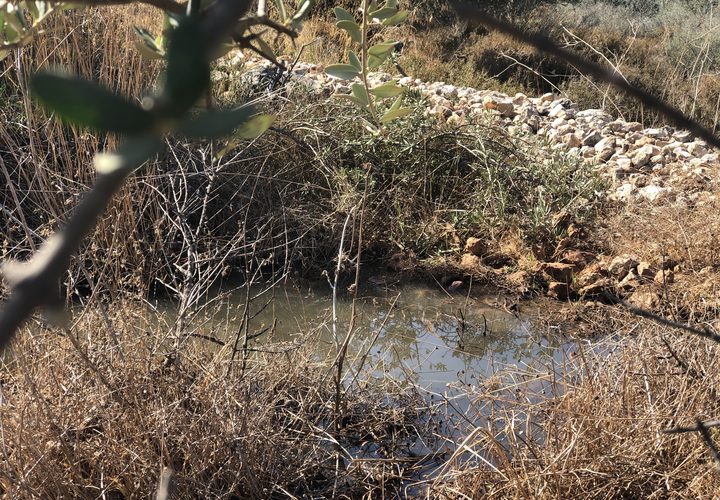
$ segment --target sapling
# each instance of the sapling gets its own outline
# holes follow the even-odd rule
[[[382,41],[372,44],[369,38],[370,28],[377,29],[402,24],[408,18],[408,11],[398,9],[397,0],[388,0],[381,6],[377,3],[363,0],[359,10],[361,18],[359,23],[354,15],[342,7],[334,8],[337,27],[345,31],[357,47],[357,51],[348,50],[347,63],[335,64],[325,67],[325,72],[332,77],[348,80],[360,80],[352,82],[350,94],[334,94],[337,98],[350,100],[361,108],[369,118],[366,128],[375,134],[386,124],[395,119],[406,116],[412,112],[412,108],[402,107],[403,88],[394,80],[371,87],[368,77],[369,71],[375,70],[392,57],[399,42],[395,41]],[[385,106],[385,101],[395,99],[389,106]],[[381,106],[385,108],[381,113]]]

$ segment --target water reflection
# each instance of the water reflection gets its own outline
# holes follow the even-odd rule
[[[525,378],[545,380],[567,360],[576,343],[563,340],[556,335],[546,336],[534,329],[533,320],[538,312],[520,313],[498,305],[503,302],[495,296],[450,294],[441,288],[421,283],[395,285],[390,291],[373,288],[362,290],[356,304],[356,320],[346,365],[352,371],[362,365],[364,374],[371,377],[389,377],[414,384],[429,394],[451,396],[450,391],[484,383],[499,371],[524,373]],[[332,295],[327,284],[280,285],[248,305],[249,331],[251,336],[264,332],[252,341],[250,346],[256,350],[280,342],[295,344],[313,341],[318,359],[331,361],[336,354],[332,330]],[[192,326],[198,334],[231,342],[245,325],[242,321],[247,295],[243,288],[223,295],[215,309],[195,318]],[[352,298],[338,297],[336,327],[340,337],[345,338],[351,317]],[[160,304],[155,312],[155,319],[172,324],[175,309],[172,304]],[[546,388],[538,387],[539,394]]]
[[[542,335],[533,330],[531,318],[495,305],[499,301],[493,296],[475,296],[451,295],[441,289],[422,284],[405,284],[388,291],[366,290],[356,302],[356,325],[349,348],[351,362],[346,366],[357,367],[365,355],[364,371],[375,377],[389,377],[413,383],[429,393],[442,394],[453,388],[476,385],[500,370],[512,369],[546,374],[564,361],[575,344]],[[319,341],[316,353],[319,359],[333,359],[335,352],[332,330],[332,298],[327,286],[285,286],[275,290],[273,303],[255,315],[253,328],[255,332],[274,324],[272,333],[254,340],[253,347],[259,348],[271,342],[301,342],[306,340],[310,332],[316,332]],[[337,329],[342,338],[346,335],[351,313],[351,297],[338,298],[337,311]],[[242,309],[244,293],[229,296],[229,309]],[[238,326],[237,319],[230,318],[225,335],[230,337]]]

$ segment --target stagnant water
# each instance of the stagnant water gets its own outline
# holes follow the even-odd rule
[[[547,303],[535,302],[512,303],[506,297],[475,287],[451,292],[438,284],[418,283],[388,283],[386,278],[362,286],[355,300],[355,325],[348,349],[345,383],[349,387],[357,376],[360,381],[397,381],[398,387],[411,385],[427,403],[427,413],[438,437],[431,442],[423,437],[409,437],[405,446],[406,456],[428,456],[432,458],[419,462],[404,484],[408,488],[429,480],[441,471],[450,456],[454,460],[480,460],[489,464],[493,459],[474,452],[459,454],[463,440],[481,427],[497,429],[492,438],[498,443],[506,442],[507,414],[499,410],[503,402],[520,400],[530,403],[562,393],[564,385],[555,381],[569,379],[565,368],[580,344],[537,320],[547,313]],[[293,348],[310,342],[316,357],[330,366],[336,355],[336,342],[342,342],[347,334],[353,309],[353,297],[343,289],[334,300],[330,283],[276,285],[270,289],[251,288],[247,323],[242,320],[249,292],[243,288],[218,294],[215,312],[201,315],[191,326],[197,334],[231,343],[246,324],[251,335],[262,333],[250,342],[251,349],[291,355]],[[520,410],[512,416],[512,424],[522,428],[514,432],[523,439],[543,440],[541,425],[533,428],[531,415]],[[375,443],[347,448],[352,457],[372,460],[384,457]],[[160,304],[156,313],[171,325],[175,319],[176,304]],[[491,397],[473,398],[473,390],[479,386]],[[504,374],[494,390],[490,382],[499,372]]]
[[[566,361],[577,344],[554,331],[541,331],[536,327],[544,305],[535,303],[513,303],[502,295],[482,293],[481,289],[450,292],[441,286],[424,283],[405,283],[387,287],[367,286],[361,289],[355,304],[355,326],[349,349],[349,368],[367,354],[364,366],[370,366],[378,376],[391,376],[399,380],[411,382],[429,393],[439,393],[454,385],[473,385],[477,379],[486,378],[501,369],[536,370],[545,371]],[[320,358],[335,354],[335,337],[342,341],[347,334],[352,308],[352,298],[347,292],[339,293],[336,302],[336,318],[333,335],[333,307],[332,292],[328,284],[301,285],[279,286],[273,290],[271,303],[263,308],[269,295],[256,299],[251,309],[250,332],[269,331],[252,342],[252,347],[262,349],[263,345],[279,341],[300,343],[308,337],[308,332],[318,332],[319,343],[317,353]],[[241,324],[239,318],[245,299],[245,292],[241,290],[229,295],[222,311],[234,311],[227,322],[227,331],[217,333],[226,338],[232,337]]]
[[[500,371],[519,373],[523,377],[543,375],[544,381],[569,359],[578,344],[553,331],[539,330],[536,324],[546,305],[537,303],[512,303],[504,296],[485,292],[478,287],[451,292],[438,284],[413,282],[393,284],[382,278],[360,288],[355,304],[355,321],[345,366],[349,369],[348,380],[352,379],[360,366],[365,375],[378,378],[390,377],[402,383],[410,382],[429,397],[452,398]],[[329,283],[297,283],[278,285],[262,294],[260,288],[250,289],[248,332],[252,335],[263,333],[249,343],[251,348],[261,351],[268,349],[277,353],[279,342],[287,348],[311,341],[319,359],[334,360],[337,342],[345,340],[351,320],[353,299],[344,289],[338,293],[333,313],[333,294]],[[217,304],[216,313],[204,316],[193,323],[197,332],[225,341],[232,341],[244,324],[242,318],[248,292],[240,287],[235,291],[224,292]],[[174,304],[164,304],[159,309],[167,322],[172,323],[175,309]]]

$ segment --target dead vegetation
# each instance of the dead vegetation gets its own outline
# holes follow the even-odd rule
[[[613,334],[596,343],[583,344],[561,369],[563,376],[525,371],[517,374],[505,374],[492,391],[482,386],[471,394],[478,407],[491,414],[488,423],[477,428],[474,436],[463,442],[459,454],[468,461],[457,465],[434,483],[436,498],[649,498],[710,498],[717,492],[720,481],[710,453],[696,433],[666,433],[667,428],[694,426],[696,420],[714,419],[718,410],[716,389],[719,383],[715,368],[718,346],[701,339],[665,329],[626,314]]]
[[[714,320],[720,311],[720,295],[718,273],[718,240],[720,236],[720,225],[717,220],[718,202],[715,198],[695,205],[679,206],[670,204],[663,206],[640,205],[629,207],[610,219],[598,238],[607,243],[607,254],[612,255],[630,255],[651,265],[654,270],[666,269],[665,279],[659,279],[645,284],[644,289],[659,296],[654,309],[676,319],[696,323]]]
[[[243,374],[238,363],[230,364],[229,352],[203,340],[189,347],[171,361],[159,343],[161,334],[139,320],[131,308],[120,308],[111,318],[119,343],[114,345],[103,331],[93,327],[100,319],[89,311],[67,331],[34,327],[23,332],[2,367],[1,443],[4,464],[0,470],[0,487],[4,496],[15,498],[133,498],[150,496],[162,473],[170,473],[174,498],[355,498],[384,491],[387,496],[398,496],[422,458],[407,452],[416,440],[433,440],[423,406],[411,390],[353,386],[346,391],[341,425],[336,429],[333,402],[334,387],[327,365],[313,356],[313,334],[307,331],[307,343],[284,353],[257,354]]]
[[[547,373],[500,372],[472,392],[474,416],[483,415],[482,423],[467,431],[467,422],[445,421],[447,456],[416,457],[407,444],[419,439],[434,445],[441,431],[429,406],[395,384],[354,387],[345,394],[341,425],[337,428],[332,377],[312,353],[312,343],[281,354],[250,355],[245,372],[229,361],[228,352],[199,340],[168,357],[158,326],[139,325],[131,310],[114,304],[110,321],[117,343],[107,334],[107,321],[91,311],[68,331],[34,327],[25,330],[2,367],[0,488],[7,497],[125,498],[149,495],[166,472],[177,497],[396,497],[407,495],[453,498],[618,498],[710,498],[720,485],[706,448],[695,434],[666,434],[662,430],[717,416],[716,345],[659,328],[605,305],[576,306],[565,319],[585,321],[591,334],[610,334]],[[241,233],[245,246],[264,241],[267,253],[252,253],[254,267],[276,252],[299,267],[330,261],[346,209],[357,201],[368,161],[374,162],[376,195],[368,205],[376,224],[365,235],[381,256],[400,249],[403,256],[459,250],[466,236],[483,230],[497,245],[487,255],[513,258],[512,264],[531,269],[534,257],[531,247],[539,239],[553,249],[563,235],[553,233],[552,213],[529,222],[518,206],[535,202],[521,193],[483,191],[477,168],[463,169],[478,156],[467,147],[476,137],[446,131],[402,141],[332,143],[332,138],[351,131],[340,107],[324,108],[325,115],[307,116],[318,104],[279,98],[274,104],[291,117],[278,124],[278,131],[252,145],[229,163],[214,194],[213,221],[222,221],[204,241],[228,242]],[[132,23],[150,27],[154,21],[141,9],[127,7],[98,12],[89,18],[59,17],[52,31],[69,36],[40,38],[3,77],[3,92],[9,97],[1,127],[3,174],[12,181],[4,191],[5,254],[22,257],[52,231],[91,179],[90,164],[77,161],[113,144],[59,125],[34,111],[22,84],[36,61],[58,62],[136,99],[153,84],[158,68],[143,61],[116,31],[129,35]],[[91,274],[111,295],[148,293],[155,278],[172,279],[164,262],[147,255],[171,256],[188,243],[171,226],[184,212],[166,201],[180,184],[186,200],[208,186],[204,162],[215,150],[173,143],[175,171],[159,163],[129,183],[98,228],[68,284],[69,296]],[[679,320],[714,322],[718,311],[716,202],[686,209],[641,207],[617,216],[598,237],[610,255],[633,254],[658,266],[673,260],[674,282],[647,284],[663,296],[660,310]],[[489,79],[514,58],[541,68],[540,74],[565,71],[499,35],[477,35],[470,47],[452,46],[450,27],[416,36],[406,55],[417,76],[505,89],[547,85],[545,78],[506,75],[504,83]],[[513,147],[489,130],[482,140],[495,143],[497,156],[481,159],[486,172],[512,180],[523,168],[525,157],[507,154]],[[345,42],[321,20],[312,20],[307,37],[331,37],[331,45],[308,47],[307,56],[317,61],[335,61]],[[509,213],[473,211],[480,201],[515,195]],[[562,168],[534,171],[527,183],[563,186]],[[253,235],[227,223],[242,216],[264,230]],[[425,467],[440,472],[433,482],[415,483]],[[587,87],[575,80],[562,89],[574,97]],[[653,50],[651,38],[631,48],[641,54]],[[712,78],[697,78],[698,88],[713,88]],[[698,99],[707,122],[714,108]],[[620,42],[588,38],[602,48]],[[427,125],[420,120],[408,128],[417,132]],[[421,178],[414,174],[421,163],[427,170]],[[476,72],[480,63],[489,65],[485,74]],[[171,268],[187,262],[169,259]],[[29,196],[18,198],[11,187]]]

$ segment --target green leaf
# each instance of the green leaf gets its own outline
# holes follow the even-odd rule
[[[123,175],[128,175],[160,151],[164,143],[160,137],[154,134],[129,139],[120,144],[115,152],[97,154],[94,159],[94,165],[96,170],[99,174],[108,175],[119,173]]]
[[[157,48],[156,40],[154,36],[153,36],[151,32],[143,28],[134,25],[134,31],[137,37],[139,37],[142,41],[150,46],[150,47]]]
[[[376,69],[380,67],[385,61],[388,57],[390,53],[386,53],[379,56],[369,54],[368,59],[368,65],[369,69]]]
[[[394,111],[400,108],[403,98],[403,97],[401,94],[395,101],[389,109],[388,111]]]
[[[365,103],[360,99],[352,95],[344,94],[333,94],[333,97],[338,99],[345,100],[349,100],[358,105],[361,107],[366,108],[367,104]]]
[[[200,138],[217,138],[228,134],[248,121],[254,113],[254,109],[251,105],[242,107],[228,111],[218,111],[216,110],[204,111],[186,120],[179,125],[177,130],[180,134],[191,137]]]
[[[352,40],[358,43],[362,43],[362,35],[360,29],[360,27],[355,21],[344,20],[336,22],[336,26],[348,32]]]
[[[167,59],[168,63],[164,78],[163,95],[167,109],[171,115],[180,116],[199,100],[210,84],[210,69],[207,60],[203,34],[199,24],[195,19],[184,18],[170,36]]]
[[[386,0],[385,4],[384,6],[388,8],[397,8],[397,0]]]
[[[386,26],[394,26],[402,23],[406,21],[410,13],[406,10],[402,10],[396,14],[382,21],[382,24]]]
[[[274,116],[266,114],[259,114],[249,119],[236,130],[225,146],[216,154],[216,158],[219,159],[226,155],[231,150],[236,147],[240,140],[248,140],[256,138],[265,132],[272,124],[274,120]]]
[[[325,67],[325,73],[332,77],[347,80],[351,80],[358,76],[360,72],[355,66],[347,64],[336,64]]]
[[[356,54],[351,50],[348,54],[349,63],[360,72],[362,72],[362,64],[360,60]]]
[[[259,114],[252,117],[238,128],[233,134],[233,138],[238,139],[244,139],[246,140],[253,139],[261,135],[270,128],[275,119],[274,116],[267,114]]]
[[[352,95],[365,105],[369,105],[370,98],[364,85],[358,83],[354,83],[351,87],[352,91]]]
[[[378,56],[384,54],[388,54],[392,52],[397,42],[382,42],[384,43],[379,43],[369,48],[368,53],[372,55]]]
[[[33,19],[36,20],[41,17],[40,16],[40,11],[35,1],[27,0],[26,1],[25,3],[30,14]],[[40,2],[43,3],[45,2]]]
[[[383,20],[392,17],[398,13],[398,9],[385,7],[377,10],[373,12],[369,12],[368,17],[370,20],[375,19]]]
[[[86,127],[100,131],[134,134],[140,134],[150,129],[155,123],[155,116],[118,95],[94,83],[67,74],[40,72],[31,79],[31,89],[36,99],[49,111],[55,113],[62,121],[81,127]]]
[[[276,7],[277,7],[280,18],[281,23],[285,23],[286,22],[288,18],[287,11],[285,4],[283,0],[275,0]]]
[[[349,12],[345,9],[341,7],[335,7],[334,12],[336,17],[338,21],[348,21],[355,22],[356,20],[354,16]]]
[[[4,26],[5,34],[4,41],[11,44],[19,42],[21,37],[21,33],[14,29],[11,24],[7,24]]]
[[[383,43],[380,43],[372,47],[368,51],[368,66],[372,69],[376,69],[387,59],[394,49],[396,42],[387,42]]]
[[[5,18],[7,23],[13,27],[17,32],[21,33],[28,29],[29,27],[25,18],[24,14],[21,10],[16,8],[13,12],[8,13]]]
[[[139,39],[134,41],[135,46],[140,53],[147,59],[162,59],[164,56],[164,51],[150,32],[142,28],[135,26],[134,30]]]
[[[394,80],[369,90],[371,94],[379,98],[384,98],[393,97],[402,94],[404,90],[402,87],[398,86]]]
[[[149,60],[161,59],[163,58],[163,54],[156,50],[150,47],[142,41],[136,40],[134,44],[139,53],[145,58]]]
[[[307,15],[314,4],[314,0],[305,0],[299,5],[298,9],[292,19],[293,22],[297,22],[303,20]]]
[[[414,111],[410,108],[399,108],[399,109],[387,111],[380,119],[381,123],[385,124],[395,119],[403,117],[408,115]]]

